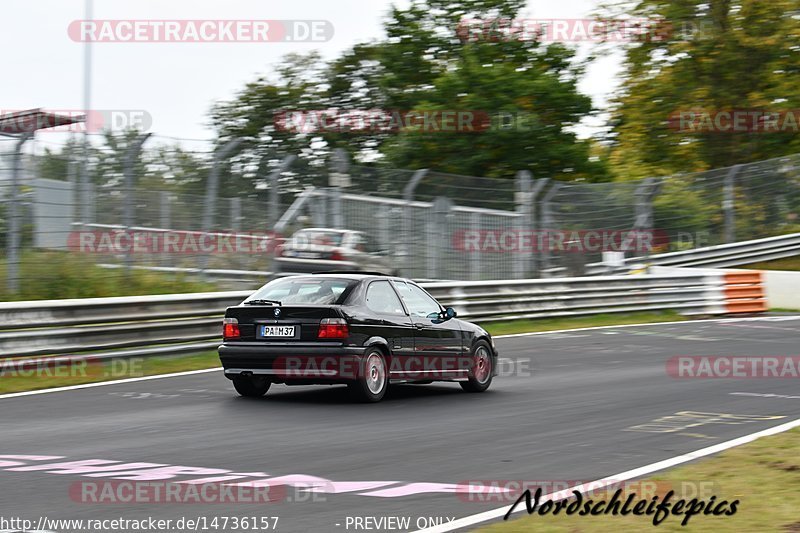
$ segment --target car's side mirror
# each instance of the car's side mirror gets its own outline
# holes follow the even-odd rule
[[[457,316],[457,312],[451,307],[447,307],[445,310],[444,314],[447,319],[451,319]]]

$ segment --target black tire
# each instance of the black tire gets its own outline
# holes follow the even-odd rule
[[[243,397],[251,397],[256,398],[264,396],[270,388],[271,384],[266,378],[260,377],[255,377],[237,376],[232,379],[235,390]]]
[[[354,382],[349,383],[348,387],[351,397],[356,401],[368,403],[378,402],[384,397],[389,384],[389,374],[384,353],[379,348],[369,348],[365,354],[364,358],[359,368],[359,374]]]
[[[492,381],[493,367],[493,358],[491,349],[486,341],[480,340],[474,345],[471,356],[475,364],[474,365],[467,382],[459,382],[463,390],[474,393],[486,391],[490,386]]]

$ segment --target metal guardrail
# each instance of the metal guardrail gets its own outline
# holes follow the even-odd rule
[[[757,262],[781,259],[800,255],[800,233],[794,233],[780,236],[713,246],[684,251],[658,254],[647,257],[634,257],[625,259],[625,265],[629,266],[640,263],[655,266],[720,268],[727,268],[746,265]],[[586,266],[586,274],[591,275],[597,275],[609,272],[609,267],[601,263],[591,263]],[[566,270],[559,268],[546,271],[546,275],[553,276],[561,274]]]
[[[92,356],[99,358],[111,358],[121,355],[116,351],[128,348],[139,348],[171,345],[179,353],[187,353],[186,343],[194,345],[206,340],[207,349],[213,348],[208,342],[219,337],[221,315],[226,307],[236,304],[249,295],[250,291],[208,293],[37,301],[0,303],[0,358],[24,358],[40,356],[58,356],[103,351]],[[197,347],[188,351],[198,352]],[[166,350],[156,353],[167,354]]]
[[[88,360],[194,353],[212,350],[219,342],[222,315],[226,307],[236,304],[249,295],[250,291],[209,293],[0,303],[0,360],[28,361],[32,358],[68,358],[76,355]],[[444,304],[455,308],[462,318],[482,322],[528,318],[562,317],[640,311],[674,310],[687,315],[704,315],[762,311],[766,309],[759,272],[732,275],[722,271],[706,271],[647,276],[620,276],[476,282],[430,282],[421,284]]]
[[[481,282],[439,283],[425,284],[426,289],[444,304],[455,308],[460,317],[481,322],[504,320],[563,317],[624,312],[675,310],[687,315],[698,314],[716,314],[724,311],[725,299],[722,290],[725,281],[720,275],[707,273],[655,276],[603,276],[579,278],[563,278],[540,280],[516,280]]]
[[[714,246],[679,252],[675,252],[655,255],[646,260],[650,263],[659,266],[703,267],[710,268],[725,268],[750,264],[756,262],[780,259],[800,255],[800,232],[781,236]],[[631,258],[627,262],[640,262],[643,258]]]

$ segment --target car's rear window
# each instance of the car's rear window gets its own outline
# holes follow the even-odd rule
[[[311,245],[336,246],[341,246],[345,234],[343,232],[323,231],[303,230],[295,233],[292,239],[292,243],[295,247],[299,247]]]
[[[264,299],[279,301],[283,304],[303,304],[322,305],[341,304],[344,293],[357,281],[339,278],[301,277],[294,277],[274,280],[264,286],[244,301]]]

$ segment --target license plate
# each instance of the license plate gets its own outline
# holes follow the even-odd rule
[[[261,326],[261,337],[295,337],[295,326]]]

